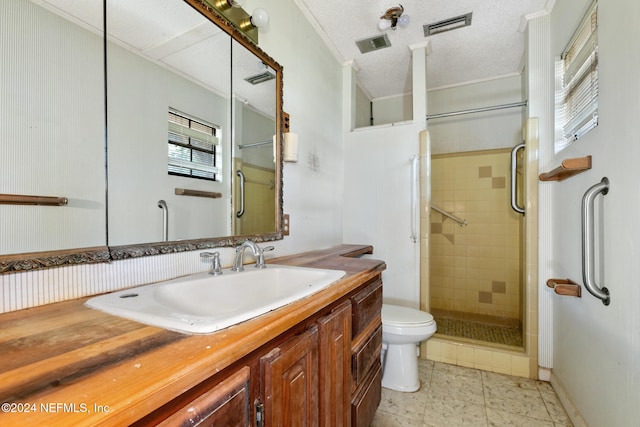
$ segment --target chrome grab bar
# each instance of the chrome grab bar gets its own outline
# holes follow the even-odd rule
[[[245,177],[242,171],[241,170],[237,170],[236,175],[241,178],[240,179],[240,210],[236,212],[236,217],[239,218],[243,216],[245,212]]]
[[[462,227],[467,225],[467,221],[447,212],[444,210],[440,208],[433,205],[431,205],[431,209],[432,209],[444,216],[456,222]]]
[[[417,215],[418,191],[418,175],[419,157],[416,155],[412,155],[410,159],[412,163],[411,186],[411,233],[410,238],[415,244],[418,240],[417,223],[418,213]]]
[[[525,143],[514,146],[511,152],[511,206],[514,211],[520,214],[525,215],[525,208],[517,205],[517,195],[516,180],[517,172],[516,174],[517,164],[517,152],[522,149],[525,149]]]
[[[598,194],[607,195],[609,188],[609,180],[605,176],[601,181],[588,189],[585,193],[582,200],[582,255],[583,261],[582,265],[583,273],[583,279],[586,289],[595,297],[601,299],[604,305],[609,305],[610,301],[609,290],[605,287],[600,288],[596,283],[594,278],[595,274],[594,257],[594,200]]]
[[[167,242],[168,240],[168,208],[166,202],[163,200],[159,200],[158,203],[158,207],[162,209],[163,211],[163,242]]]

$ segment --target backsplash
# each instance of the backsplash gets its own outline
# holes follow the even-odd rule
[[[201,259],[197,251],[145,257],[98,264],[89,264],[0,275],[0,313],[19,310],[36,306],[99,294],[138,285],[170,279],[207,270],[211,261]],[[232,249],[220,250],[223,266],[231,264]]]

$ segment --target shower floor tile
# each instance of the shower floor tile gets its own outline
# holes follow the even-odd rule
[[[512,346],[522,347],[523,343],[522,332],[519,327],[515,327],[495,325],[489,325],[471,321],[436,317],[434,316],[437,326],[437,333],[443,335],[464,338],[481,341]]]

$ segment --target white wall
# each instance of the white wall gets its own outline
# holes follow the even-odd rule
[[[344,238],[345,243],[365,243],[374,245],[374,257],[386,261],[387,269],[383,274],[383,295],[386,302],[417,308],[419,297],[419,280],[417,266],[420,242],[415,243],[411,241],[411,166],[410,157],[419,154],[419,138],[417,126],[412,123],[395,126],[380,126],[364,128],[345,134],[345,169]]]
[[[522,108],[513,108],[434,119],[430,119],[428,124],[432,143],[432,154],[439,154],[501,148],[510,148],[522,142]],[[430,115],[468,110],[478,108],[495,106],[523,101],[522,96],[522,80],[520,75],[513,75],[484,81],[471,83],[452,87],[430,90],[428,96],[428,109]]]
[[[355,106],[355,128],[366,127],[371,126],[371,102],[369,98],[361,89],[358,85],[356,85]]]
[[[413,99],[411,94],[400,94],[402,95],[397,95],[374,99],[372,100],[373,118],[373,125],[379,125],[409,121],[413,119]]]
[[[284,110],[290,114],[291,131],[299,134],[299,161],[295,163],[285,163],[283,171],[284,181],[284,212],[290,214],[291,234],[282,241],[275,243],[276,249],[270,255],[281,255],[332,246],[342,242],[343,149],[342,122],[342,68],[293,1],[283,0],[273,0],[266,4],[257,0],[247,0],[244,9],[250,11],[259,6],[267,9],[270,16],[269,28],[260,32],[260,46],[284,67]]]
[[[640,3],[629,1],[608,2],[599,1],[599,118],[599,126],[566,149],[553,157],[553,140],[540,141],[541,155],[552,157],[556,166],[562,159],[593,155],[593,166],[591,170],[559,183],[540,183],[554,186],[552,209],[553,248],[548,252],[541,248],[540,264],[551,264],[555,277],[572,279],[582,283],[580,208],[582,194],[605,175],[611,182],[609,194],[598,198],[596,229],[602,232],[597,264],[602,263],[597,274],[597,282],[611,291],[611,304],[607,307],[584,290],[582,298],[554,296],[554,341],[553,376],[563,387],[588,425],[593,426],[636,426],[640,417],[640,265],[638,261],[640,242],[640,194],[638,190],[640,150],[640,60],[639,51],[640,29],[637,24],[640,14]],[[589,5],[590,0],[578,0],[570,2],[556,2],[551,17],[551,49],[553,55],[559,55]]]

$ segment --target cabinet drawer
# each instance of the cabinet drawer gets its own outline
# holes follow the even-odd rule
[[[380,325],[373,334],[358,348],[354,349],[352,357],[352,379],[355,387],[359,386],[375,362],[380,360],[380,354],[382,346],[382,328]]]
[[[160,426],[191,425],[223,425],[231,427],[241,427],[249,425],[250,421],[250,370],[249,366],[244,366],[228,378],[200,396],[178,409],[171,415],[161,422],[152,424]]]
[[[376,365],[374,366],[369,375],[356,394],[352,402],[352,427],[369,427],[381,400],[381,385],[382,373],[380,361],[378,360]]]
[[[352,324],[353,332],[352,336],[355,338],[371,321],[381,313],[382,305],[382,282],[380,278],[377,278],[362,290],[352,297],[353,313],[353,320]]]

